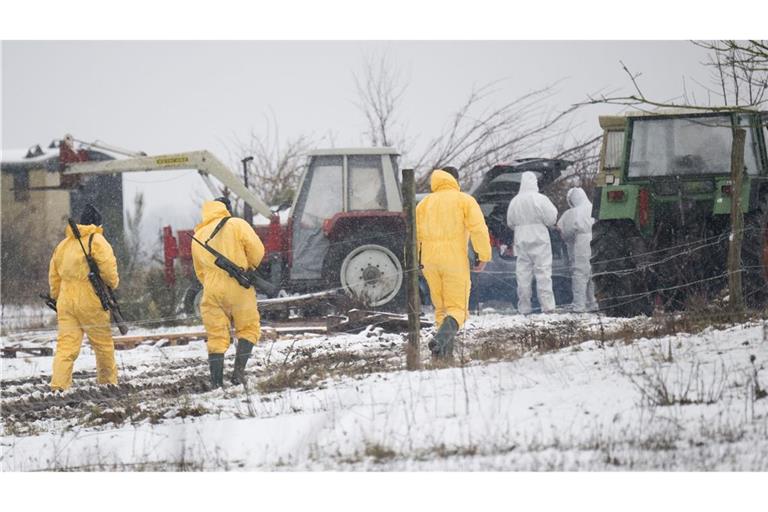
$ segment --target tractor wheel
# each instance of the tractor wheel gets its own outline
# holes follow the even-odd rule
[[[600,307],[600,311],[609,316],[635,316],[643,314],[647,315],[652,312],[651,300],[647,293],[648,289],[645,277],[645,272],[638,268],[638,261],[635,256],[644,252],[645,244],[633,224],[627,222],[601,221],[593,227],[592,254],[592,266],[595,294]]]
[[[359,302],[365,307],[390,310],[403,307],[405,299],[405,291],[403,271],[404,266],[397,254],[402,251],[395,247],[393,243],[382,240],[363,245],[343,244],[340,250],[329,253],[329,260],[326,265],[327,271],[327,281],[333,286],[341,288],[353,300]]]
[[[742,244],[742,265],[744,270],[742,274],[742,285],[747,306],[760,309],[768,304],[768,194],[763,194],[759,201],[756,209],[744,216],[744,232]]]

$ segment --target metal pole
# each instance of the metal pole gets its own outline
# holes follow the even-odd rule
[[[731,309],[735,313],[741,313],[744,309],[744,301],[742,285],[741,254],[743,231],[743,215],[741,203],[742,187],[742,179],[744,168],[744,154],[746,131],[740,128],[734,128],[731,161],[731,233],[728,257],[728,267],[730,302]]]
[[[248,163],[253,161],[253,156],[249,156],[241,160],[243,167],[243,175],[244,185],[247,190],[248,187]],[[243,215],[246,221],[251,225],[253,221],[253,214],[252,207],[244,199],[244,211]]]
[[[419,345],[420,319],[419,274],[419,262],[417,244],[415,216],[415,181],[413,169],[402,169],[402,186],[403,208],[406,224],[405,251],[405,270],[404,283],[406,290],[408,317],[408,342],[406,350],[406,361],[408,370],[415,370],[420,369],[421,365]]]

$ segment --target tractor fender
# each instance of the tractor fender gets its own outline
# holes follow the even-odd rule
[[[731,194],[723,192],[724,188],[731,185],[731,180],[729,176],[715,181],[715,197],[712,214],[717,215],[730,215],[731,205]],[[741,195],[741,204],[743,213],[747,213],[756,208],[757,200],[759,196],[758,193],[761,187],[752,185],[750,177],[744,176],[742,184]]]
[[[396,239],[402,239],[405,233],[405,218],[403,212],[395,212],[374,210],[366,211],[340,212],[323,223],[323,230],[327,238],[333,242],[344,241],[351,234],[367,233],[371,235],[386,236]]]
[[[636,223],[639,191],[640,187],[637,185],[618,185],[615,186],[600,187],[599,212],[597,220],[630,220]],[[620,199],[615,198],[617,195],[621,195]]]

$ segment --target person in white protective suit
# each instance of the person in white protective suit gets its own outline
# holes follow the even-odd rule
[[[557,209],[549,199],[539,192],[536,175],[529,170],[522,174],[519,192],[510,202],[507,213],[507,224],[514,232],[514,252],[516,256],[516,271],[518,302],[518,311],[523,314],[529,314],[531,310],[532,282],[534,275],[536,279],[537,295],[543,312],[548,313],[554,311],[555,305],[552,283],[552,252],[548,227],[554,226],[557,219]]]
[[[594,288],[591,277],[591,252],[592,226],[595,221],[592,216],[592,205],[583,189],[579,187],[572,187],[567,194],[567,200],[570,207],[561,217],[557,224],[563,239],[567,246],[572,274],[573,310],[577,312],[591,311],[598,309],[594,294]]]

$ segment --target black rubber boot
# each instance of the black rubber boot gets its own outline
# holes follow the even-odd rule
[[[232,376],[231,381],[234,385],[246,383],[245,369],[247,362],[251,355],[254,344],[245,339],[239,339],[237,344],[234,370]]]
[[[219,388],[223,388],[224,357],[224,354],[209,354],[210,381],[212,389]]]
[[[459,328],[458,322],[451,316],[446,316],[438,331],[433,339],[428,345],[434,357],[439,358],[451,358],[453,355],[453,349],[455,336]]]

